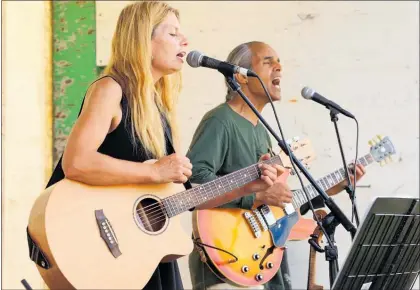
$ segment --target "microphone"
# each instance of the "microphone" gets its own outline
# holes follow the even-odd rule
[[[220,72],[225,75],[228,74],[233,74],[238,73],[242,75],[247,76],[257,77],[256,73],[249,69],[247,69],[222,61],[209,57],[205,55],[198,51],[191,51],[187,56],[186,60],[189,65],[194,68],[202,66],[205,67],[218,70]]]
[[[302,97],[306,99],[312,100],[324,106],[329,109],[333,108],[344,115],[353,119],[355,119],[355,116],[346,110],[340,107],[339,105],[332,101],[327,99],[321,95],[319,94],[314,90],[308,87],[304,87],[301,92]]]

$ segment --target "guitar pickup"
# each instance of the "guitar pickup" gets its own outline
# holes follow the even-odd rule
[[[285,205],[284,212],[288,215],[289,215],[295,212],[295,208],[294,208],[292,203],[285,203]]]
[[[254,209],[253,211],[255,216],[256,216],[259,222],[263,229],[263,231],[267,231],[268,229],[268,227],[266,223],[258,209]]]
[[[268,226],[269,227],[276,223],[276,219],[270,208],[266,205],[265,204],[258,207],[258,208],[264,220]]]

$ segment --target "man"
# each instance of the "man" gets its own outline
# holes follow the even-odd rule
[[[261,156],[271,152],[271,140],[266,130],[254,113],[238,94],[228,87],[226,101],[205,114],[194,135],[189,151],[187,155],[193,165],[191,180],[192,183],[200,184],[248,166],[257,162]],[[252,70],[258,74],[266,86],[273,100],[278,101],[281,97],[280,81],[282,68],[277,54],[269,45],[259,42],[250,42],[239,45],[229,54],[227,62]],[[262,204],[284,207],[284,203],[290,203],[293,195],[287,185],[278,180],[271,188],[264,192],[258,192],[233,201],[222,206],[246,209],[250,209],[253,205]],[[188,258],[193,289],[231,289],[235,287],[221,281],[201,260],[198,251],[193,251]],[[235,76],[242,90],[260,113],[269,100],[257,78],[248,78],[239,74]],[[278,274],[270,281],[264,285],[264,289],[291,289],[291,282],[287,262],[286,250]],[[333,195],[344,189],[344,182],[331,189],[326,193]],[[318,197],[312,201],[315,208],[323,207],[322,198]],[[358,165],[356,169],[358,179],[364,174],[364,168]],[[310,208],[305,204],[301,209],[302,214]]]

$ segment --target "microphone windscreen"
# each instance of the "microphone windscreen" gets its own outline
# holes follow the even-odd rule
[[[187,56],[186,60],[187,62],[190,66],[195,68],[201,66],[201,60],[203,55],[201,52],[197,51],[191,51]]]
[[[312,99],[313,96],[315,92],[314,90],[308,87],[304,87],[301,92],[302,97],[306,99]]]

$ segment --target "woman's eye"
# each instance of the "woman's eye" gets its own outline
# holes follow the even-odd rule
[[[178,36],[176,34],[172,33],[170,33],[170,35],[176,37],[174,36]]]

